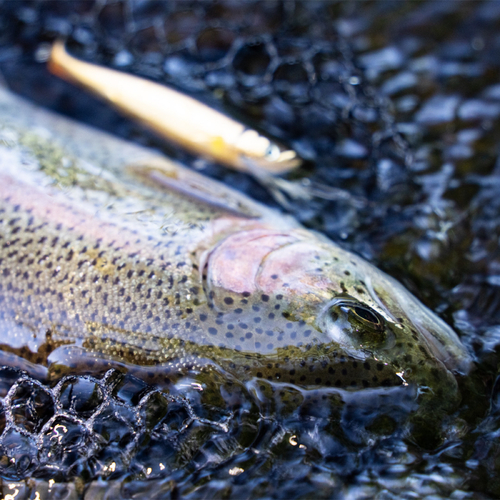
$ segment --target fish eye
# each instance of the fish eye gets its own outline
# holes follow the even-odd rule
[[[270,161],[274,161],[278,159],[280,155],[280,150],[278,146],[276,144],[270,143],[268,147],[266,148],[265,155],[266,160]]]
[[[395,345],[396,339],[393,330],[378,311],[354,298],[346,294],[342,294],[335,297],[325,306],[318,317],[318,326],[333,341],[348,348],[353,347],[368,350],[386,350]]]
[[[383,318],[378,313],[367,306],[350,300],[344,300],[346,301],[341,301],[332,306],[330,310],[330,315],[334,320],[338,319],[340,311],[344,317],[346,317],[353,327],[375,333],[376,332],[383,332],[385,325]]]
[[[364,322],[367,322],[377,329],[383,327],[382,319],[376,314],[368,308],[360,306],[354,306],[350,308],[352,314],[356,315],[357,318]]]

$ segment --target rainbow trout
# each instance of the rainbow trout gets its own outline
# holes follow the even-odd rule
[[[295,220],[259,204],[229,188],[185,168],[148,149],[133,145],[34,107],[6,91],[0,89],[0,348],[3,362],[14,363],[42,378],[54,378],[64,370],[76,373],[115,366],[160,374],[167,383],[185,372],[220,368],[240,379],[260,378],[301,387],[357,388],[410,385],[441,400],[457,400],[456,373],[466,373],[471,359],[454,332],[394,279],[317,233],[303,228]]]

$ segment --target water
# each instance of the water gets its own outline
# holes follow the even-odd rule
[[[279,385],[269,398],[267,388],[228,379],[225,373],[208,381],[201,376],[186,377],[167,392],[112,371],[104,379],[73,377],[48,388],[8,368],[1,371],[0,468],[4,495],[74,498],[220,498],[499,498],[500,419],[497,370],[500,341],[500,167],[498,161],[500,98],[498,53],[500,16],[498,1],[381,2],[153,2],[0,2],[0,71],[11,89],[41,104],[140,143],[152,145],[272,206],[282,204],[306,225],[319,230],[393,275],[455,328],[477,360],[477,369],[463,385],[463,402],[458,412],[443,423],[440,435],[424,443],[405,431],[405,421],[414,408],[412,398],[391,389],[354,393],[340,391],[296,392],[296,410],[284,405]],[[71,49],[84,58],[173,85],[272,134],[297,149],[306,160],[305,166],[287,177],[296,187],[265,187],[253,178],[201,161],[153,137],[83,93],[49,75],[43,65],[45,45],[61,34],[68,35]],[[317,196],[294,199],[298,185]]]

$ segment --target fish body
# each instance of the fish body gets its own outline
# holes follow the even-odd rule
[[[225,115],[184,94],[167,87],[148,80],[76,59],[67,52],[62,41],[58,41],[53,46],[49,62],[49,68],[54,74],[86,88],[126,114],[134,118],[167,139],[182,146],[195,153],[240,170],[250,170],[261,169],[265,172],[282,173],[299,166],[302,162],[295,151],[283,148],[266,137]]]
[[[0,106],[0,349],[33,370],[51,377],[62,366],[77,372],[83,365],[124,366],[140,370],[159,370],[167,380],[190,370],[209,370],[216,366],[241,379],[259,378],[304,387],[361,388],[406,385],[428,390],[443,401],[457,401],[456,373],[467,373],[471,359],[453,330],[409,293],[401,284],[359,257],[346,251],[320,234],[304,229],[293,219],[261,205],[223,185],[199,175],[147,149],[133,145],[39,109],[1,89]]]

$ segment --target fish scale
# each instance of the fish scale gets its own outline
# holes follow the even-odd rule
[[[222,370],[242,380],[254,378],[298,386],[355,389],[401,385],[432,389],[420,391],[419,400],[434,409],[454,406],[459,398],[454,373],[465,373],[471,360],[454,332],[392,278],[318,234],[301,228],[296,221],[257,203],[232,190],[151,152],[37,109],[0,90],[0,137],[8,137],[0,142],[0,348],[10,363],[55,379],[66,373],[85,373],[119,367],[148,378],[153,373],[167,383],[190,371]]]

